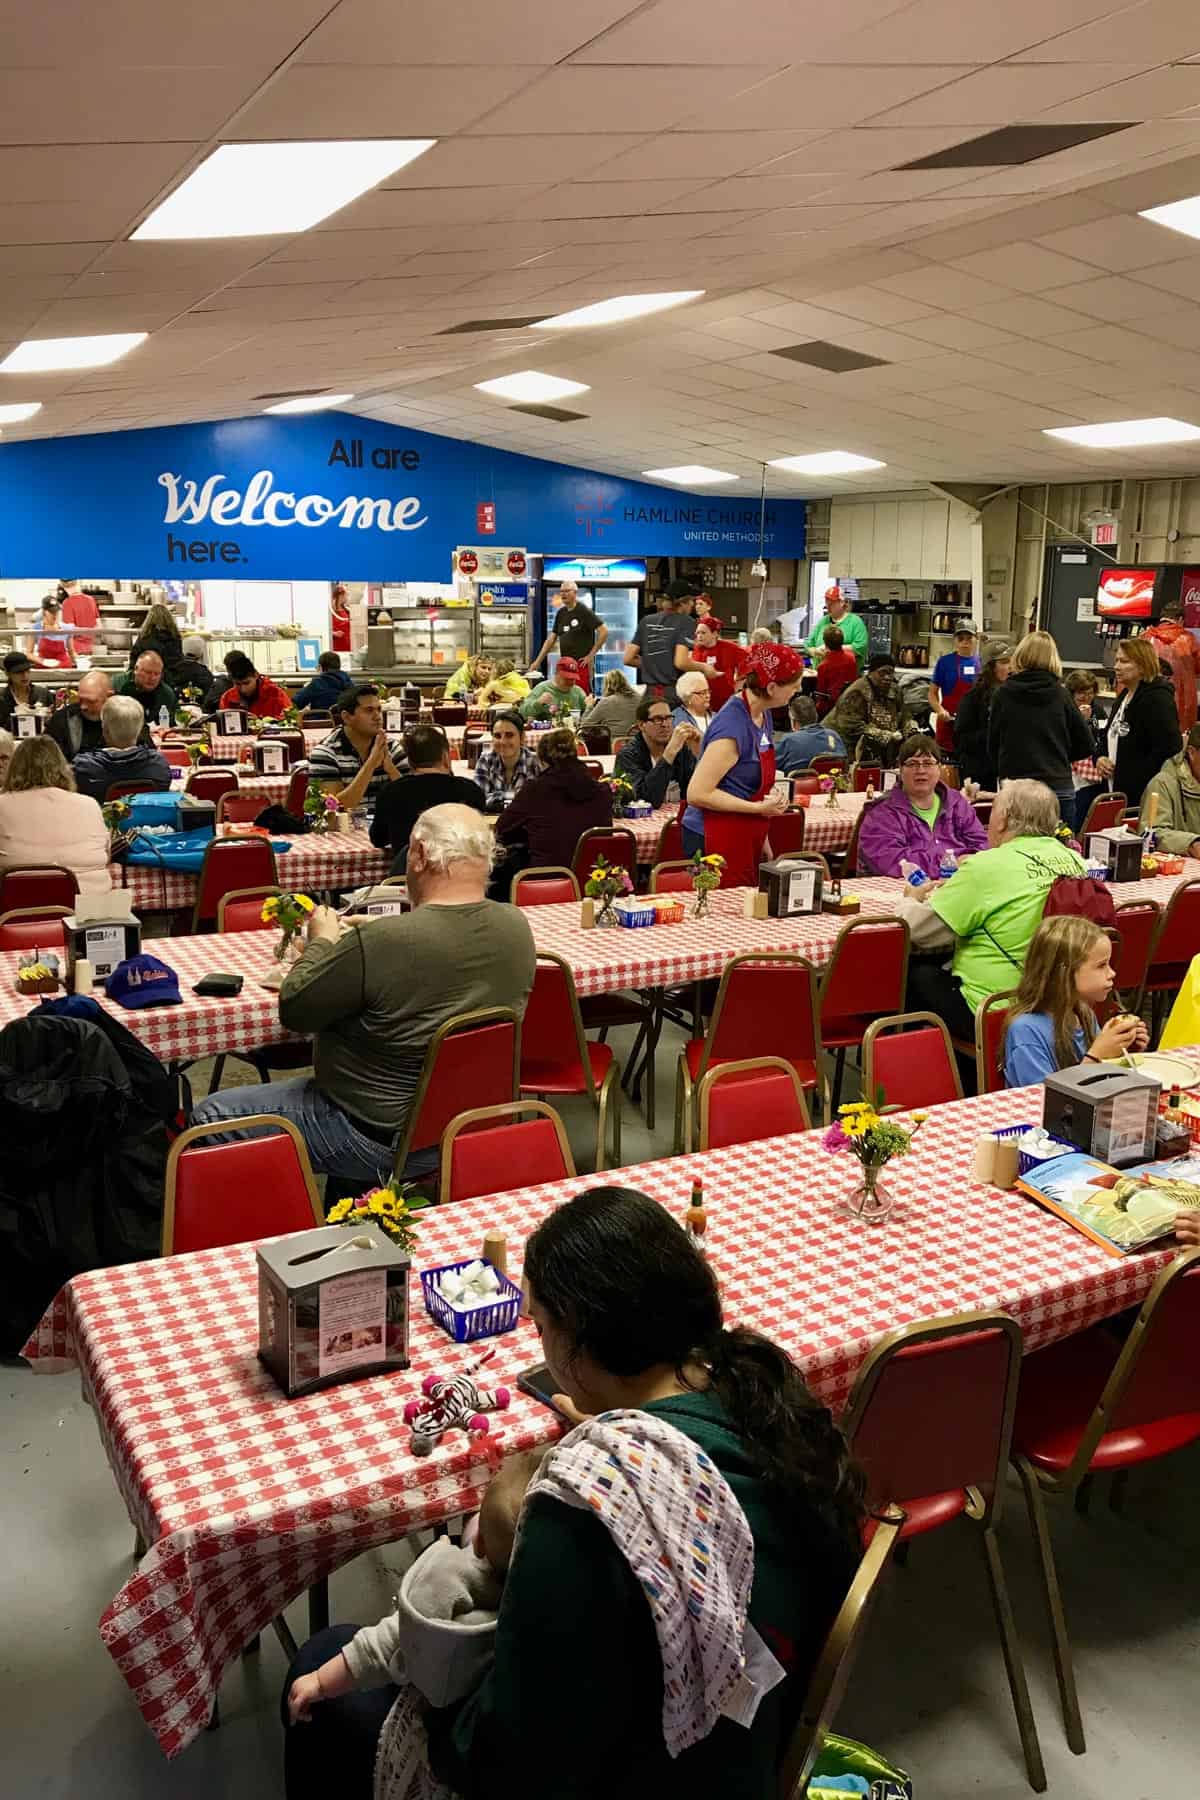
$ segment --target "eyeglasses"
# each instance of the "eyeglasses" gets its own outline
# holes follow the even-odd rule
[[[672,715],[668,712],[656,715],[654,714],[648,715],[646,723],[660,724],[669,723]]]
[[[937,758],[927,753],[908,757],[901,766],[906,767],[936,767],[940,766]]]

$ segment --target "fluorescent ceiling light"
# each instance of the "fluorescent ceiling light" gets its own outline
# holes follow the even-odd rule
[[[597,326],[629,320],[681,305],[702,296],[705,290],[682,291],[619,296],[539,321],[533,329],[560,329]]]
[[[559,378],[532,370],[528,370],[486,382],[475,384],[477,390],[502,398],[519,402],[552,401],[591,390],[588,385]]]
[[[277,142],[219,146],[132,234],[133,240],[191,239],[274,235],[304,231],[331,215],[430,148],[436,139],[311,142]]]
[[[267,414],[299,414],[324,410],[351,400],[355,397],[352,393],[342,393],[316,396],[304,396],[280,402],[262,409]]]
[[[42,402],[30,402],[28,403],[14,403],[0,405],[0,424],[7,424],[20,422],[34,416],[41,408]]]
[[[1194,238],[1200,238],[1200,196],[1194,196],[1176,202],[1145,210],[1139,214],[1143,218]]]
[[[738,479],[737,475],[717,470],[703,465],[684,465],[675,467],[643,471],[644,476],[686,486],[704,485],[729,481]]]
[[[772,460],[769,466],[791,472],[814,476],[840,475],[883,468],[886,463],[841,450],[824,452]]]
[[[114,363],[146,339],[146,332],[111,334],[25,340],[17,345],[0,365],[0,372],[41,372],[70,370],[105,366]]]
[[[1102,449],[1170,444],[1200,439],[1200,427],[1167,416],[1143,419],[1081,425],[1075,427],[1046,429],[1043,434],[1080,446]]]

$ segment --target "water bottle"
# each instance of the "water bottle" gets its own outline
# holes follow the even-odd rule
[[[928,882],[928,876],[916,865],[903,858],[900,863],[900,872],[907,886],[914,889],[920,888]]]
[[[951,850],[947,850],[941,853],[939,864],[939,879],[944,880],[950,879],[957,871],[958,863],[956,854]]]
[[[158,723],[159,727],[164,729],[170,725],[170,712],[166,706],[162,705],[159,710],[158,717]]]

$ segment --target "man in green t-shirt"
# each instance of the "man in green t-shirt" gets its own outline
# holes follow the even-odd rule
[[[932,1011],[944,1020],[954,1038],[973,1039],[975,1014],[988,995],[1017,987],[1029,944],[1040,922],[1049,888],[1062,876],[1085,876],[1084,860],[1055,836],[1061,820],[1055,795],[1040,782],[1021,780],[1007,783],[996,799],[989,824],[989,849],[969,858],[949,880],[935,885],[902,897],[897,910],[909,923],[914,954],[910,963],[906,1009]],[[954,954],[950,969],[936,953],[952,946]]]
[[[542,721],[563,718],[569,713],[581,714],[587,705],[587,697],[577,683],[579,665],[574,659],[560,656],[552,676],[538,684],[520,704],[520,712],[525,719]]]
[[[825,593],[826,610],[809,637],[804,643],[804,648],[821,656],[825,653],[824,632],[831,625],[836,625],[843,635],[845,648],[854,653],[860,674],[868,655],[868,639],[866,626],[862,617],[850,610],[849,603],[837,585],[833,583]]]

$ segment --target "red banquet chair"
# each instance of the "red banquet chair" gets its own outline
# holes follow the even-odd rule
[[[810,768],[822,775],[844,770],[847,766],[845,757],[832,754],[822,754],[811,759]]]
[[[215,928],[219,901],[225,894],[250,888],[278,887],[278,880],[274,852],[268,840],[260,837],[214,839],[207,845],[198,880],[197,898],[193,910],[192,935]]]
[[[54,910],[61,907],[73,913],[78,889],[75,875],[69,870],[58,865],[42,865],[8,870],[0,876],[0,915],[15,910],[26,912],[33,908]]]
[[[705,1151],[809,1130],[811,1123],[800,1082],[792,1065],[776,1056],[720,1064],[709,1069],[698,1085],[699,1149]]]
[[[607,728],[593,726],[580,729],[579,737],[588,752],[595,756],[603,756],[611,753],[611,734]]]
[[[164,791],[159,784],[144,779],[111,783],[105,791],[104,799],[105,803],[145,793],[152,793]]]
[[[674,892],[694,893],[694,883],[690,859],[658,861],[651,870],[648,890],[650,894]]]
[[[522,907],[580,901],[579,883],[569,868],[548,865],[519,871],[513,878],[510,889],[510,903]]]
[[[886,1334],[869,1353],[858,1374],[842,1423],[853,1454],[866,1471],[870,1507],[898,1506],[906,1516],[900,1530],[901,1544],[965,1517],[978,1528],[1029,1784],[1037,1792],[1045,1791],[1046,1777],[996,1532],[1003,1501],[1022,1357],[1021,1333],[1015,1321],[1002,1312],[979,1311],[917,1322]]]
[[[624,867],[635,886],[637,877],[637,841],[632,831],[625,827],[602,826],[589,829],[580,835],[572,860],[571,869],[582,888],[589,877],[598,857],[602,857],[608,864]]]
[[[466,725],[469,716],[467,706],[463,704],[435,702],[432,706],[432,723],[442,726]]]
[[[185,783],[185,792],[197,799],[218,802],[226,792],[236,792],[238,788],[238,776],[232,768],[212,769],[196,768],[188,777]]]
[[[1016,989],[993,992],[985,998],[975,1016],[975,1048],[977,1093],[981,1095],[1003,1090],[1006,1084],[1002,1058],[1002,1048],[1006,1023]]]
[[[859,843],[863,821],[866,816],[879,801],[873,801],[870,805],[864,804],[854,821],[846,851],[841,866],[840,872],[843,878],[850,878],[870,873],[864,868],[860,867]]]
[[[511,1007],[477,1010],[452,1017],[438,1028],[429,1044],[404,1130],[394,1148],[394,1168],[400,1176],[411,1153],[439,1147],[446,1130],[459,1113],[463,1096],[470,1096],[486,1107],[518,1100],[522,1029],[516,1013]]]
[[[799,793],[813,795],[820,793],[822,776],[811,769],[801,770],[787,778],[791,781],[793,794]]]
[[[1120,825],[1124,817],[1129,803],[1125,793],[1115,792],[1099,796],[1092,802],[1079,835],[1079,841],[1086,852],[1088,836],[1092,833],[1107,830]]]
[[[266,886],[245,890],[233,890],[224,894],[218,902],[216,928],[219,934],[255,930],[278,930],[273,923],[262,919],[262,908],[264,900],[282,892],[279,887]]]
[[[1092,1472],[1111,1472],[1120,1483],[1128,1469],[1170,1454],[1200,1439],[1200,1249],[1180,1254],[1158,1275],[1125,1342],[1101,1325],[1071,1335],[1027,1357],[1022,1368],[1013,1440],[1013,1459],[1021,1477],[1037,1549],[1068,1745],[1078,1755],[1086,1748],[1070,1646],[1043,1496],[1074,1495]]]
[[[730,958],[722,975],[707,1035],[692,1037],[680,1053],[677,1076],[675,1146],[677,1152],[692,1149],[694,1094],[710,1067],[723,1063],[753,1060],[776,1055],[793,1068],[803,1091],[816,1090],[821,1042],[816,1003],[817,979],[809,960],[795,953],[754,951]]]
[[[822,979],[819,1006],[822,1048],[836,1052],[830,1107],[831,1118],[839,1105],[847,1049],[861,1045],[869,1025],[882,1014],[897,1014],[903,1011],[908,966],[909,934],[907,923],[899,919],[852,918],[840,931]]]
[[[260,793],[240,792],[225,792],[217,802],[216,823],[252,823],[269,803]]]
[[[870,786],[879,794],[882,783],[882,766],[861,764],[853,768],[852,792],[865,792]]]
[[[310,779],[307,769],[294,768],[291,772],[283,809],[293,817],[302,817],[305,801],[307,797]]]
[[[882,1106],[900,1110],[925,1108],[962,1098],[962,1086],[948,1030],[939,1016],[929,1012],[913,1012],[879,1018],[869,1026],[862,1041],[863,1094],[872,1100],[883,1089]]]
[[[770,817],[768,839],[772,857],[795,855],[803,851],[807,815],[804,809],[790,809]]]
[[[577,1173],[561,1118],[551,1106],[535,1100],[525,1099],[461,1112],[451,1121],[442,1138],[439,1197],[440,1204],[572,1178]]]
[[[1144,992],[1151,998],[1153,1027],[1152,1034],[1155,1041],[1160,1033],[1168,1002],[1181,986],[1193,957],[1200,952],[1200,875],[1187,879],[1174,891],[1152,937],[1149,948]]]
[[[60,921],[73,910],[64,906],[33,907],[15,909],[0,915],[0,951],[30,951],[60,947],[61,941]]]
[[[1162,910],[1158,902],[1153,900],[1128,901],[1115,909],[1115,928],[1118,935],[1112,958],[1115,978],[1114,994],[1122,996],[1129,1011],[1140,1013],[1142,1005],[1152,943],[1161,918]]]
[[[220,1144],[205,1141],[230,1130],[230,1121],[193,1126],[175,1138],[168,1157],[161,1243],[162,1256],[205,1250],[306,1229],[325,1223],[307,1151],[296,1125],[279,1115],[255,1114],[236,1121],[238,1130],[259,1130],[263,1135]]]
[[[169,765],[175,768],[184,769],[190,769],[190,758],[185,747],[163,743],[160,747],[160,752]]]
[[[522,1023],[520,1070],[521,1096],[586,1097],[597,1112],[596,1168],[620,1167],[621,1139],[621,1097],[620,1066],[610,1045],[586,1038],[572,970],[564,959],[550,952],[538,951],[534,982]],[[612,1162],[606,1161],[609,1113],[612,1118]]]
[[[670,819],[662,826],[653,860],[656,865],[684,860],[684,850],[681,820],[677,816]]]

